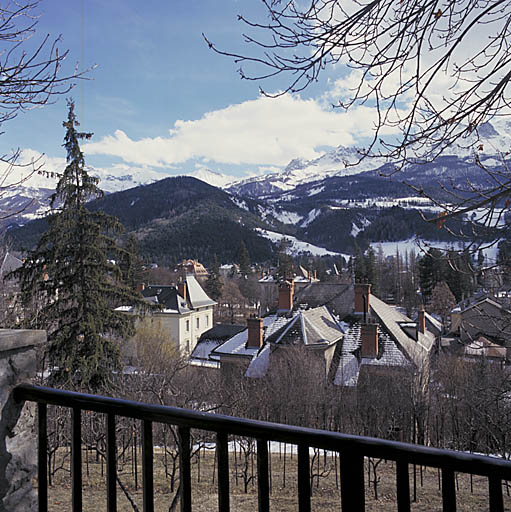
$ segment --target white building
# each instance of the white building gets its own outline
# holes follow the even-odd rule
[[[149,313],[168,333],[171,342],[175,344],[183,354],[190,354],[195,347],[201,335],[213,326],[213,308],[216,303],[206,293],[193,275],[187,275],[185,280],[176,286],[170,285],[150,285],[144,286],[141,292],[146,300],[160,307]],[[134,312],[134,307],[121,307],[124,312]]]

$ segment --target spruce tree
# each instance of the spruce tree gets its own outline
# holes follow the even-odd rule
[[[243,241],[241,241],[240,246],[238,258],[239,272],[243,277],[247,277],[251,273],[250,260],[249,254],[247,249]]]
[[[214,254],[212,264],[209,270],[209,275],[206,281],[205,285],[205,289],[207,293],[213,300],[217,301],[222,294],[222,289],[223,285],[220,279],[220,273],[219,266],[216,254]]]
[[[53,213],[48,219],[48,229],[16,274],[20,280],[24,302],[28,312],[35,299],[41,306],[34,312],[35,320],[32,324],[48,331],[48,360],[51,371],[50,384],[95,391],[103,390],[111,384],[114,373],[122,368],[118,341],[134,333],[134,317],[115,310],[115,306],[140,303],[140,298],[123,282],[121,269],[115,262],[127,257],[115,242],[123,228],[117,219],[102,212],[90,212],[85,205],[86,201],[102,196],[102,192],[98,187],[98,180],[87,173],[79,141],[90,138],[92,134],[76,131],[79,125],[74,112],[74,104],[70,99],[68,117],[63,125],[66,129],[64,144],[67,154],[67,164],[50,202]]]

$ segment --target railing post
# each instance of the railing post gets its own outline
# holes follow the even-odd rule
[[[340,455],[341,500],[342,504],[342,510],[352,512],[364,512],[365,508],[364,466],[364,456],[352,450],[343,450]]]
[[[456,512],[456,501],[455,482],[455,478],[454,471],[450,470],[451,469],[442,468],[442,486],[443,508],[444,512]]]
[[[502,491],[502,480],[497,477],[489,476],[489,506],[490,512],[504,512],[503,496]]]
[[[409,478],[408,463],[404,460],[398,460],[396,463],[396,476],[397,498],[398,512],[410,512],[410,495]]]
[[[191,466],[190,461],[191,457],[190,440],[190,428],[180,427],[178,429],[179,437],[180,475],[180,489],[181,511],[184,512],[191,512],[192,508],[191,501]]]
[[[229,497],[229,472],[228,449],[228,435],[222,432],[217,434],[217,445],[218,477],[218,490],[219,512],[229,512],[230,508]]]
[[[269,504],[269,490],[268,453],[268,441],[259,439],[257,441],[257,468],[258,490],[258,512],[269,512],[270,507]]]
[[[82,475],[81,430],[81,410],[77,407],[72,407],[72,433],[71,454],[72,470],[71,468],[72,484],[72,508],[73,512],[82,512]]]
[[[154,512],[154,495],[153,472],[153,449],[152,426],[152,421],[143,420],[143,431],[142,450],[143,466],[142,470],[143,472],[143,508],[144,512]]]
[[[107,414],[107,494],[107,512],[117,512],[117,489],[116,454],[116,447],[115,416],[112,414]]]
[[[298,447],[298,490],[299,512],[310,512],[311,508],[311,493],[310,480],[309,457],[309,446],[300,444]]]
[[[38,484],[38,512],[47,512],[48,508],[48,477],[47,454],[48,447],[47,432],[47,405],[43,403],[38,403]]]

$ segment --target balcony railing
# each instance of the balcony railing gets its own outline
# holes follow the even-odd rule
[[[106,414],[106,476],[106,498],[108,512],[116,511],[116,416],[132,418],[142,421],[143,495],[144,512],[154,511],[152,422],[157,422],[177,426],[180,440],[180,499],[182,511],[192,511],[191,452],[191,428],[216,433],[218,505],[221,512],[230,510],[228,439],[233,435],[255,438],[257,445],[257,475],[259,512],[270,511],[268,441],[274,441],[298,445],[298,503],[300,512],[311,511],[311,491],[309,473],[309,448],[313,447],[339,453],[342,510],[351,512],[365,510],[364,456],[396,461],[396,485],[397,507],[399,512],[410,511],[409,466],[413,464],[441,469],[443,511],[456,511],[455,473],[459,472],[487,477],[489,488],[489,508],[491,512],[504,511],[502,481],[511,480],[511,463],[501,459],[378,439],[232,417],[86,394],[21,384],[14,389],[14,400],[38,402],[38,446],[39,512],[48,511],[47,438],[47,404],[69,407],[72,412],[71,468],[72,488],[72,511],[82,511],[81,411],[93,411]]]

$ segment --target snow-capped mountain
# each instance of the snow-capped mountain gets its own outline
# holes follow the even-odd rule
[[[209,169],[203,168],[186,174],[186,176],[191,176],[196,178],[210,185],[220,188],[224,188],[228,186],[235,181],[235,177],[213,171]]]
[[[18,165],[11,167],[6,166],[0,167],[0,222],[7,225],[24,223],[28,221],[45,215],[49,208],[49,199],[55,190],[60,174],[65,167],[66,163],[64,159],[49,159],[45,161],[44,156],[32,150],[24,150],[18,160]],[[125,165],[119,165],[104,169],[88,168],[90,174],[100,179],[99,186],[105,193],[112,193],[161,180],[165,175],[150,169],[133,169]]]
[[[340,146],[313,160],[293,159],[283,171],[250,178],[230,184],[226,189],[231,193],[248,197],[259,198],[277,197],[285,193],[289,194],[298,187],[310,183],[319,182],[327,178],[349,176],[380,169],[392,163],[382,158],[362,158],[357,149]],[[495,166],[501,163],[501,153],[511,150],[511,121],[502,118],[483,125],[444,151],[442,156],[449,157],[455,157],[465,164],[474,164],[474,154],[478,154],[483,164],[489,166]]]
[[[241,180],[230,185],[227,190],[234,194],[260,198],[292,190],[298,186],[315,181],[334,176],[347,176],[378,168],[386,162],[382,159],[361,159],[360,153],[356,149],[339,146],[337,148],[313,160],[306,160],[299,158],[292,160],[283,171]]]

